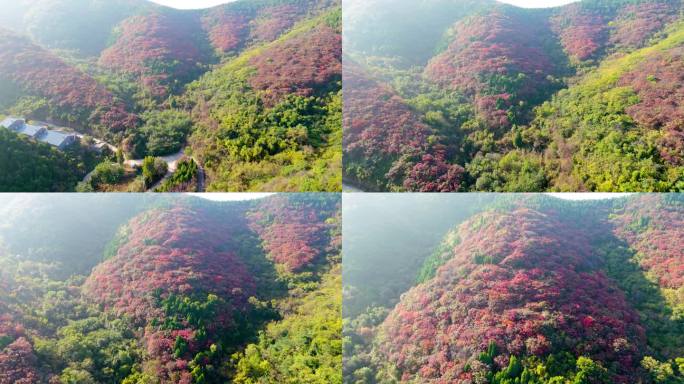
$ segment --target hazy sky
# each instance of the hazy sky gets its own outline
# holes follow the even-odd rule
[[[499,0],[499,1],[515,5],[522,7],[531,8],[536,8],[551,7],[563,5],[577,1],[578,0]]]
[[[189,195],[195,196],[210,200],[217,201],[230,201],[249,200],[261,198],[266,197],[273,193],[189,193]]]
[[[232,0],[151,0],[157,3],[181,9],[206,8],[234,1]],[[578,0],[498,0],[501,1],[523,7],[533,8],[546,7],[550,7],[562,5],[576,1]]]
[[[629,195],[629,193],[549,193],[547,194],[561,199],[572,200],[595,200],[621,197]]]
[[[153,2],[176,8],[181,9],[193,9],[206,8],[226,3],[233,1],[234,0],[152,0]]]

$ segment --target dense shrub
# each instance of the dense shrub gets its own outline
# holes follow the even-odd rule
[[[612,24],[612,33],[609,40],[610,44],[620,47],[633,48],[639,48],[645,45],[649,39],[657,32],[663,29],[665,25],[677,19],[677,1],[665,0],[642,2],[635,4],[629,4],[620,9],[616,18]]]
[[[310,1],[298,0],[292,1],[266,0],[223,5],[206,10],[202,17],[202,24],[214,48],[221,53],[234,54],[254,44],[273,41],[300,21],[306,16],[318,13],[335,5],[339,5],[339,1],[333,0],[320,0]]]
[[[188,363],[196,353],[208,349],[219,340],[209,336],[219,332],[230,338],[231,330],[238,332],[238,313],[247,311],[247,299],[254,294],[254,283],[240,259],[232,252],[220,248],[226,243],[223,239],[236,229],[214,221],[201,213],[178,207],[172,209],[155,211],[143,214],[129,224],[130,234],[115,256],[96,268],[85,285],[85,290],[94,301],[122,316],[127,316],[140,326],[145,327],[144,342],[148,354],[159,362],[159,376],[186,380],[191,376]]]
[[[0,127],[0,146],[4,149],[0,154],[0,189],[9,192],[66,192],[73,191],[76,185],[99,161],[99,156],[88,149],[77,143],[63,152],[45,143],[37,142],[8,130]]]
[[[340,242],[341,216],[339,195],[274,196],[247,202],[215,202],[193,197],[166,197],[93,194],[51,197],[48,205],[39,194],[3,198],[1,231],[3,246],[0,251],[0,383],[76,382],[81,383],[222,383],[235,381],[245,364],[237,363],[238,356],[262,349],[264,360],[272,363],[264,379],[289,382],[302,381],[341,384],[341,300]],[[250,227],[249,212],[295,218],[298,206],[305,210],[307,217],[325,225],[329,231],[316,246],[322,256],[304,272],[293,274],[277,268],[266,258],[258,235]],[[117,231],[117,225],[139,214]],[[103,243],[112,239],[106,250]]]
[[[622,76],[619,85],[631,87],[636,93],[640,102],[629,107],[625,110],[636,122],[652,130],[661,130],[665,133],[659,143],[661,157],[673,165],[684,165],[684,91],[681,86],[684,82],[684,56],[680,49],[654,55],[638,66],[632,71]]]
[[[640,356],[646,341],[639,317],[613,282],[597,269],[600,264],[590,245],[592,229],[562,221],[548,214],[520,207],[508,213],[490,213],[474,218],[460,228],[460,240],[452,250],[451,258],[437,270],[435,277],[405,294],[380,328],[378,350],[381,356],[398,369],[396,377],[403,382],[448,380],[465,383],[477,377],[495,378],[498,372],[505,371],[520,361],[532,363],[527,374],[545,372],[543,379],[548,380],[555,376],[567,377],[583,370],[579,361],[575,367],[574,360],[589,357],[607,377],[601,382],[630,383],[639,370]],[[550,368],[535,371],[535,361],[557,358],[564,353],[569,353],[574,363],[564,368]],[[519,370],[509,372],[514,379],[522,373],[524,364],[520,364]]]
[[[120,164],[107,162],[103,162],[96,166],[94,172],[91,176],[92,183],[96,185],[99,184],[115,184],[121,181],[124,175],[125,171],[124,167]]]
[[[346,25],[345,90],[345,136],[343,141],[345,182],[369,191],[415,190],[448,190],[477,191],[679,191],[684,187],[681,119],[679,93],[682,35],[680,0],[588,0],[550,9],[526,9],[483,1],[446,4],[440,1],[422,2],[395,9],[384,0],[372,0],[364,2],[350,2],[345,9],[353,16]],[[429,15],[430,25],[417,21]]]
[[[342,279],[338,269],[333,269],[331,273],[325,275],[319,289],[298,300],[295,310],[281,321],[270,325],[260,336],[257,343],[248,345],[243,353],[234,356],[236,371],[234,384],[248,384],[257,381],[275,382],[287,378],[292,382],[324,384],[333,383],[342,383],[342,323],[341,319],[342,297]]]
[[[191,159],[183,159],[178,162],[177,168],[173,175],[162,183],[156,190],[158,192],[197,192],[198,186],[199,169],[196,163]]]
[[[554,30],[559,36],[562,44],[569,56],[577,60],[582,61],[595,57],[604,47],[608,37],[607,22],[605,15],[599,12],[583,7],[582,4],[571,4],[560,9],[556,15],[550,19]]]
[[[234,52],[243,47],[244,41],[249,33],[249,27],[250,15],[242,13],[236,10],[229,9],[228,7],[216,7],[203,16],[202,21],[204,29],[208,31],[208,35],[213,47],[223,53],[227,53]]]
[[[320,257],[325,255],[325,244],[330,244],[331,232],[334,228],[333,224],[326,221],[338,207],[335,200],[325,196],[315,199],[295,197],[277,196],[263,202],[249,215],[250,225],[261,237],[265,249],[269,256],[274,262],[283,266],[288,272],[298,272],[302,270],[310,269],[322,261]]]
[[[17,383],[28,384],[36,382],[39,377],[37,370],[37,360],[32,346],[26,339],[25,329],[13,314],[8,305],[9,295],[12,291],[10,283],[13,283],[10,274],[0,275],[4,279],[0,288],[0,382],[5,383]]]
[[[0,50],[6,53],[0,59],[0,72],[5,79],[21,88],[26,95],[38,96],[45,100],[46,108],[36,112],[37,116],[27,117],[48,118],[67,124],[74,125],[88,132],[93,132],[103,135],[127,131],[135,128],[138,122],[138,117],[128,112],[123,103],[115,98],[107,89],[87,74],[67,64],[52,53],[33,44],[29,40],[0,29]]]
[[[630,191],[676,191],[682,188],[681,166],[676,165],[681,148],[678,131],[678,112],[670,106],[678,104],[678,94],[674,88],[679,80],[676,61],[670,62],[668,57],[675,57],[684,35],[682,28],[676,28],[668,37],[652,46],[623,56],[611,59],[570,89],[561,92],[549,102],[537,109],[537,119],[532,125],[534,134],[545,151],[546,169],[551,178],[552,187],[563,190]],[[657,75],[669,80],[659,83]],[[652,71],[652,75],[643,71]]]
[[[675,195],[671,197],[652,195],[645,195],[631,200],[622,207],[618,211],[610,220],[614,222],[616,234],[627,242],[634,249],[639,253],[639,264],[657,283],[660,287],[670,289],[678,289],[684,286],[684,248],[682,244],[684,240],[684,234],[679,229],[684,222],[684,214],[681,199]]]
[[[371,190],[399,189],[403,190],[433,192],[438,191],[457,191],[461,186],[463,167],[448,163],[448,149],[443,146],[430,144],[436,141],[433,129],[422,121],[419,114],[389,87],[374,80],[360,66],[348,61],[345,65],[345,104],[343,149],[345,154],[345,176],[351,181]]]
[[[546,189],[547,184],[547,180],[542,163],[538,156],[518,151],[512,151],[502,156],[495,154],[475,158],[467,167],[469,173],[475,180],[475,189],[482,191],[511,192],[519,192],[542,191]]]
[[[192,129],[193,124],[190,116],[186,113],[175,110],[166,110],[162,111],[153,111],[147,112],[141,116],[145,123],[138,131],[145,148],[144,153],[153,156],[164,156],[176,153],[182,148],[185,143],[185,139]]]
[[[396,199],[388,197],[353,199],[345,216],[355,229],[345,230],[345,354],[345,382],[516,383],[679,383],[684,376],[681,367],[684,349],[681,252],[683,200],[678,194],[640,194],[621,198],[576,202],[545,196],[498,196],[491,205],[482,196],[447,199],[429,196]],[[436,248],[437,241],[446,223],[461,224],[447,233]],[[486,210],[462,223],[469,209]],[[424,264],[417,272],[416,262]]]
[[[36,369],[37,361],[33,348],[26,338],[22,337],[17,339],[0,351],[0,382],[6,383],[29,384],[37,382],[40,377]]]
[[[101,54],[99,62],[104,67],[136,76],[153,97],[163,98],[174,92],[179,91],[181,86],[198,76],[203,71],[199,64],[208,62],[207,44],[203,39],[203,34],[196,15],[192,14],[158,11],[146,15],[134,16],[126,20],[119,26],[115,43]]]
[[[451,32],[453,39],[445,51],[431,60],[427,66],[425,72],[428,78],[444,86],[462,90],[475,98],[474,102],[493,130],[506,130],[516,119],[523,118],[529,108],[541,102],[557,89],[550,76],[557,75],[562,71],[562,56],[554,49],[550,31],[544,19],[537,15],[507,8],[493,10],[481,16],[473,17],[457,23]]]
[[[342,59],[342,40],[340,34],[328,26],[320,26],[306,34],[300,34],[280,44],[275,45],[250,60],[250,64],[255,67],[256,73],[248,80],[255,90],[263,92],[262,96],[267,106],[272,106],[286,95],[296,94],[302,96],[310,96],[331,89],[334,83],[341,81]]]
[[[167,174],[168,170],[168,164],[161,158],[148,156],[143,160],[142,167],[142,174],[144,181],[145,186],[148,188],[152,187],[156,183]]]
[[[337,191],[341,189],[341,154],[339,150],[342,133],[342,104],[340,66],[341,47],[339,32],[330,28],[331,16],[340,12],[333,10],[312,21],[301,24],[290,34],[264,47],[255,48],[190,85],[182,101],[192,109],[196,127],[189,140],[193,156],[206,170],[208,191]],[[252,86],[253,81],[256,86],[265,88],[257,89]]]

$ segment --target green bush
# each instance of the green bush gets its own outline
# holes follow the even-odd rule
[[[92,176],[91,182],[93,185],[110,184],[116,184],[120,182],[123,178],[125,174],[125,170],[123,166],[117,163],[104,162],[97,165]]]
[[[143,160],[142,169],[142,173],[145,187],[149,188],[165,176],[168,171],[168,166],[166,162],[162,159],[157,157],[148,156]]]
[[[192,127],[192,121],[190,117],[187,113],[176,110],[166,110],[162,111],[151,111],[142,115],[145,125],[140,129],[140,133],[145,143],[147,155],[156,156],[164,156],[178,152],[182,147]]]

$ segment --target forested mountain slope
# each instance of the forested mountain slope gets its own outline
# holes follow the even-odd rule
[[[341,15],[339,9],[327,12],[315,19],[301,23],[292,31],[270,44],[252,49],[190,85],[183,100],[192,111],[198,127],[190,138],[191,151],[207,166],[211,190],[278,190],[335,191],[341,188],[341,154],[339,150],[342,133],[341,66]]]
[[[138,196],[139,214],[131,212],[118,231],[99,230],[92,234],[100,240],[109,232],[109,245],[98,254],[86,255],[91,263],[88,269],[69,268],[70,256],[44,249],[39,257],[25,257],[19,249],[27,240],[14,239],[14,247],[3,250],[0,259],[2,279],[0,292],[0,366],[6,367],[0,375],[0,384],[22,379],[31,382],[213,383],[294,382],[303,376],[313,383],[341,383],[341,301],[339,196],[325,195],[275,196],[260,200],[222,203],[187,197],[149,198]],[[258,215],[273,226],[303,225],[295,213],[301,209],[308,223],[320,231],[315,239],[282,236],[279,248],[296,250],[304,244],[318,256],[313,261],[304,254],[291,254],[292,261],[302,256],[300,271],[280,268],[267,245],[273,241],[251,228],[251,217]],[[19,225],[30,219],[26,216],[41,199],[28,197],[7,207],[7,222]],[[103,197],[100,205],[117,219],[117,205],[127,200]],[[57,220],[37,209],[38,228]],[[77,252],[98,247],[84,247],[64,241],[63,249]],[[66,229],[79,230],[78,220],[63,220]],[[80,201],[65,199],[63,206],[83,207]],[[287,349],[288,359],[270,356]],[[57,236],[56,231],[42,228],[47,237]],[[11,230],[2,228],[0,233],[10,236]],[[326,311],[310,311],[311,305]],[[303,368],[291,369],[294,361]]]
[[[0,61],[0,80],[3,85],[16,87],[18,92],[0,101],[3,106],[7,106],[24,101],[36,103],[32,112],[35,119],[50,119],[59,124],[68,124],[83,130],[85,133],[124,132],[135,127],[138,122],[136,116],[126,111],[126,107],[121,101],[116,99],[114,94],[88,74],[68,64],[53,53],[36,45],[26,38],[2,29],[0,33],[1,41],[0,49],[4,52]]]
[[[24,117],[63,126],[108,142],[130,159],[173,155],[180,151],[193,158],[207,174],[207,185],[210,190],[335,191],[341,189],[341,95],[341,23],[340,2],[333,0],[241,0],[203,10],[176,10],[143,0],[42,0],[31,2],[22,0],[11,6],[0,18],[3,22],[0,67],[0,114]],[[110,163],[118,160],[110,155],[104,162]]]
[[[351,1],[345,7],[347,24],[345,39],[352,74],[363,71],[377,84],[351,81],[345,89],[362,101],[373,97],[379,85],[403,100],[418,121],[405,126],[391,117],[405,112],[405,107],[396,108],[395,98],[378,99],[377,113],[371,120],[350,101],[345,121],[345,177],[348,183],[370,190],[449,191],[677,191],[682,189],[681,104],[681,25],[682,2],[678,0],[587,0],[552,9],[523,9],[495,2],[401,2],[394,11],[383,10],[384,1]],[[395,170],[418,166],[424,157],[435,157],[430,148],[440,147],[444,165],[462,169],[450,183],[431,182],[416,183],[409,174],[398,174]],[[420,146],[405,145],[389,157],[375,140],[389,132],[426,128],[430,138],[420,140]],[[443,178],[441,171],[431,172],[431,180]],[[402,12],[416,17],[391,18]],[[366,31],[371,22],[377,32]],[[411,35],[400,42],[396,36]]]
[[[473,383],[678,383],[684,376],[680,367],[684,345],[684,323],[681,316],[680,282],[681,230],[679,224],[684,216],[684,201],[677,195],[636,195],[628,198],[601,202],[566,202],[547,197],[505,197],[447,234],[442,244],[417,275],[417,284],[403,295],[395,306],[393,301],[368,303],[364,311],[345,320],[345,383],[431,382]]]

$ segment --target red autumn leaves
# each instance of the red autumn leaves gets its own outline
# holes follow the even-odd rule
[[[275,263],[284,266],[289,272],[299,272],[315,264],[321,256],[325,255],[326,247],[330,246],[335,247],[338,242],[331,236],[335,224],[326,221],[326,217],[331,217],[331,206],[325,209],[309,204],[295,204],[286,197],[278,196],[261,203],[257,209],[249,215],[250,227],[262,238],[264,250]]]
[[[684,233],[681,229],[684,225],[684,213],[680,204],[663,202],[668,196],[645,195],[631,201],[612,218],[615,234],[626,241],[628,245],[639,253],[639,263],[642,268],[654,277],[660,287],[677,289],[684,286]]]
[[[314,2],[299,2],[295,3],[269,6],[258,9],[228,5],[211,9],[202,17],[202,25],[208,36],[213,47],[221,53],[234,53],[253,43],[272,41],[289,29],[312,10]]]
[[[639,368],[640,351],[645,345],[645,335],[637,313],[628,304],[623,293],[599,268],[600,263],[590,244],[593,228],[567,221],[559,214],[518,207],[510,213],[496,212],[486,213],[464,224],[460,230],[461,242],[454,247],[452,259],[439,269],[435,278],[409,291],[381,326],[378,349],[381,354],[398,367],[403,381],[470,382],[473,373],[467,368],[493,341],[501,353],[495,360],[496,367],[505,368],[511,355],[543,357],[559,351],[568,351],[577,356],[588,356],[616,368],[615,382],[627,384]]]
[[[557,60],[544,48],[548,45],[545,39],[550,33],[548,23],[543,18],[503,9],[496,9],[486,14],[470,18],[457,23],[451,33],[454,37],[449,46],[444,52],[432,59],[425,69],[425,75],[431,80],[448,88],[460,90],[472,97],[479,110],[491,127],[507,127],[512,123],[507,115],[507,110],[521,101],[538,99],[550,86],[547,76],[558,73]]]
[[[677,1],[664,0],[628,4],[618,7],[613,7],[594,9],[590,4],[586,5],[578,3],[563,7],[551,20],[554,31],[559,35],[562,45],[570,56],[577,60],[582,61],[594,58],[605,49],[613,47],[638,48],[642,47],[653,34],[660,30],[667,24],[676,20]]]
[[[20,323],[18,323],[10,311],[6,303],[2,301],[2,297],[8,297],[9,291],[2,281],[0,283],[0,383],[33,384],[39,380],[39,374],[36,368],[37,364],[37,359],[32,346],[27,339],[24,328]],[[9,280],[9,276],[3,276],[0,272],[0,278]]]
[[[263,92],[262,98],[268,105],[272,106],[285,96],[291,94],[303,96],[312,96],[319,89],[326,86],[335,79],[341,79],[342,65],[342,39],[340,34],[327,26],[321,26],[308,33],[301,34],[282,43],[272,47],[250,60],[250,65],[256,69],[255,75],[251,77],[249,81],[253,89]]]
[[[455,191],[459,189],[463,171],[461,166],[447,163],[448,152],[444,145],[428,145],[428,138],[433,134],[433,130],[421,120],[419,115],[400,97],[389,88],[371,78],[361,67],[348,60],[344,66],[344,91],[345,109],[343,124],[345,134],[343,144],[344,153],[353,161],[362,160],[373,167],[384,166],[385,176],[410,191],[437,192]]]
[[[159,375],[163,377],[188,376],[186,356],[174,356],[174,344],[179,336],[187,343],[189,352],[205,350],[216,340],[195,338],[197,330],[190,324],[184,324],[183,329],[165,330],[151,324],[163,324],[166,320],[166,314],[157,301],[173,295],[181,297],[192,297],[199,295],[213,294],[224,299],[207,322],[206,329],[209,334],[218,330],[229,331],[236,326],[234,316],[247,310],[248,298],[254,294],[255,284],[243,262],[228,246],[231,240],[240,230],[241,220],[215,220],[205,212],[181,207],[152,211],[139,216],[130,223],[128,240],[120,247],[116,256],[95,268],[84,287],[90,297],[105,308],[121,316],[126,316],[145,329],[143,337],[148,354],[161,363]],[[159,292],[160,297],[155,297],[154,292]]]
[[[53,119],[86,127],[90,124],[94,124],[106,127],[113,132],[119,132],[135,127],[137,123],[137,117],[127,112],[123,103],[117,101],[107,89],[87,74],[67,64],[55,55],[23,38],[6,31],[0,31],[0,50],[4,53],[0,57],[0,72],[28,94],[46,98],[52,111]]]
[[[147,15],[135,16],[124,21],[119,27],[119,35],[115,43],[101,54],[99,62],[102,66],[117,71],[134,75],[139,77],[141,84],[155,97],[167,97],[176,80],[186,78],[190,75],[198,72],[198,63],[206,62],[208,58],[208,53],[202,49],[202,31],[195,15],[175,14],[158,12]]]
[[[626,112],[638,123],[650,129],[664,131],[663,138],[659,141],[661,157],[673,165],[684,165],[684,51],[680,48],[675,48],[665,52],[652,56],[628,73],[622,76],[619,83],[620,86],[629,86],[635,91],[639,98],[639,102],[628,108]]]

